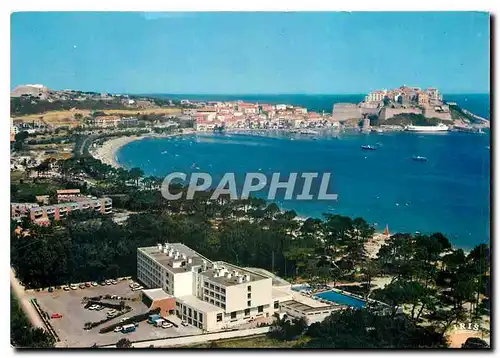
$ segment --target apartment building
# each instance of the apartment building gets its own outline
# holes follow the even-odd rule
[[[280,302],[291,300],[291,293],[273,288],[273,278],[252,270],[239,267],[222,261],[212,262],[183,244],[179,243],[167,243],[151,247],[138,248],[137,257],[137,278],[146,286],[150,288],[161,288],[167,293],[176,297],[176,315],[188,323],[206,331],[213,331],[243,324],[253,318],[262,317],[271,317],[274,312],[278,312],[280,308]]]
[[[112,200],[109,198],[91,198],[85,197],[75,202],[68,202],[41,206],[35,203],[11,203],[11,219],[19,220],[24,217],[28,217],[32,221],[38,224],[43,225],[50,223],[50,219],[59,220],[67,216],[71,212],[85,210],[93,210],[102,214],[110,214],[112,211]]]

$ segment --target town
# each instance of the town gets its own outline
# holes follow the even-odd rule
[[[207,188],[185,201],[187,188],[169,185],[168,192],[179,194],[180,200],[167,200],[161,195],[163,178],[145,175],[140,168],[126,169],[108,164],[96,151],[112,140],[127,141],[144,137],[181,136],[188,133],[277,130],[315,136],[322,131],[389,131],[444,123],[452,129],[485,127],[482,121],[452,103],[444,103],[437,89],[420,90],[412,87],[370,92],[361,103],[335,103],[331,113],[317,113],[296,105],[216,101],[162,100],[144,97],[50,90],[40,85],[27,85],[13,90],[11,126],[11,274],[13,306],[26,313],[29,324],[45,333],[38,346],[75,347],[222,347],[239,341],[244,346],[255,340],[265,347],[347,347],[340,338],[354,330],[367,339],[367,347],[413,347],[415,343],[395,341],[403,329],[407,337],[417,337],[424,347],[459,347],[468,339],[488,339],[489,309],[489,262],[483,261],[490,249],[482,243],[468,253],[452,247],[447,238],[438,233],[428,235],[401,233],[379,232],[363,219],[329,214],[323,219],[299,218],[294,211],[283,211],[274,203],[250,197],[232,201],[222,195],[212,202],[213,191]],[[482,331],[464,334],[453,325],[470,316]],[[368,328],[375,327],[385,340],[371,334]],[[407,265],[416,269],[408,276]]]

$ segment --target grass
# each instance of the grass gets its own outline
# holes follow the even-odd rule
[[[240,348],[253,349],[279,348],[283,349],[290,348],[294,348],[298,344],[305,343],[310,339],[305,336],[300,338],[296,340],[288,341],[282,341],[270,338],[266,335],[260,335],[246,338],[237,338],[221,340],[196,345],[186,346],[186,348],[210,348],[215,342],[215,348],[242,349]]]
[[[23,122],[30,122],[38,120],[42,120],[49,124],[68,125],[77,125],[82,120],[75,120],[74,115],[78,113],[85,117],[86,116],[90,116],[92,110],[61,110],[59,111],[50,111],[50,112],[13,117],[13,119],[22,121]],[[140,114],[168,114],[177,113],[181,110],[178,108],[149,108],[147,109],[133,108],[131,109],[107,109],[102,111],[109,115],[116,115],[121,114],[125,116],[130,116]]]

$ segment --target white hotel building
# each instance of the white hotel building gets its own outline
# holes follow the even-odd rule
[[[309,317],[315,320],[326,316],[339,307],[325,304],[301,295],[291,290],[289,283],[276,277],[264,270],[243,268],[221,261],[212,262],[183,244],[179,243],[168,243],[151,247],[137,248],[137,277],[147,288],[161,288],[176,299],[176,315],[184,321],[206,331],[213,331],[240,325],[260,317],[270,317],[276,312],[282,311],[292,315],[308,317],[307,309],[322,307],[322,316]],[[304,310],[289,310],[290,305],[299,302]]]

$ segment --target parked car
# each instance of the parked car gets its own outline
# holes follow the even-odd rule
[[[63,289],[65,291],[69,291],[70,289],[70,287],[68,286],[64,286]]]
[[[130,288],[132,288],[138,283],[133,282],[132,281],[129,285]]]
[[[116,295],[111,295],[110,298],[113,299],[117,299],[118,296]]]
[[[144,288],[143,286],[136,286],[138,287],[134,287],[132,290],[132,291],[136,291],[140,290]]]
[[[79,285],[80,289],[85,289],[85,285],[86,284],[82,283]]]
[[[129,319],[129,317],[126,317],[122,318],[120,322],[123,322]]]
[[[173,324],[172,324],[168,322],[164,322],[162,325],[162,328],[166,329],[169,328],[173,327]]]
[[[188,326],[188,323],[184,321],[183,321],[180,323],[184,326]]]
[[[91,283],[90,282],[86,282],[85,285],[87,287],[91,287]]]
[[[105,307],[104,306],[100,306],[95,310],[99,311],[103,310]]]
[[[73,290],[77,290],[78,286],[75,284],[73,284],[69,287]]]
[[[107,285],[111,285],[111,280],[106,280],[105,283]]]
[[[121,332],[122,331],[122,327],[121,326],[117,326],[114,330],[114,332]]]
[[[54,287],[49,287],[48,290],[48,292],[53,292],[54,291]]]
[[[110,282],[114,285],[116,285],[118,282],[119,281],[113,280]]]
[[[91,285],[95,287],[99,285],[98,284],[97,282],[92,282]]]
[[[62,318],[63,316],[59,313],[53,313],[51,316],[52,319]]]

